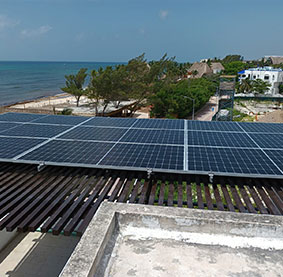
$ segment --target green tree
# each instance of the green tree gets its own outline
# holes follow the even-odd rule
[[[65,92],[75,96],[76,100],[77,106],[79,106],[79,102],[82,95],[86,94],[85,90],[83,88],[87,75],[87,69],[82,67],[76,75],[70,74],[72,75],[65,75],[66,81],[66,87],[61,88],[61,90]]]
[[[283,94],[283,84],[280,84],[279,87],[279,94]]]
[[[235,61],[228,63],[224,63],[223,66],[224,64],[225,71],[224,73],[228,75],[237,75],[239,71],[246,69],[246,64],[241,61]]]
[[[253,90],[255,94],[263,94],[268,91],[271,86],[272,85],[268,82],[264,81],[260,79],[259,79],[252,81],[252,90]]]
[[[247,93],[251,92],[253,88],[252,83],[252,81],[248,79],[244,79],[240,82],[242,83],[238,83],[237,90],[240,93]]]
[[[243,57],[241,55],[237,55],[237,54],[235,55],[227,55],[223,60],[222,59],[223,63],[228,63],[240,61],[243,61]]]

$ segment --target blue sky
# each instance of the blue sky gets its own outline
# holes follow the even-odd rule
[[[241,54],[248,59],[261,57],[265,55],[283,55],[283,22],[282,18],[283,0],[145,0],[0,0],[0,60],[96,61],[126,61],[144,52],[149,60],[158,59],[166,52],[171,56],[176,56],[176,61],[194,61],[208,57],[222,57],[229,53]]]

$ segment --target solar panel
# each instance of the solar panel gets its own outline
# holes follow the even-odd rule
[[[0,115],[0,160],[33,163],[45,162],[47,164],[140,170],[146,170],[150,167],[154,171],[163,171],[205,174],[212,172],[219,175],[258,176],[283,178],[283,133],[281,134],[283,124],[270,124],[223,122],[209,122],[161,119],[108,118],[104,117],[90,118],[86,117],[7,113]]]
[[[271,175],[281,175],[281,173],[278,169],[264,153],[259,149],[240,149],[220,148],[198,147],[188,147],[188,169],[194,171],[207,172],[230,173],[240,174]]]
[[[45,140],[39,139],[19,138],[15,138],[7,137],[9,138],[4,137],[0,137],[0,146],[1,144],[0,151],[0,158],[3,159],[12,159],[16,156],[25,151],[43,142]]]
[[[131,129],[122,137],[121,142],[132,142],[136,143],[165,144],[176,144],[183,145],[184,143],[184,133],[183,131],[175,130],[167,130],[145,129],[133,129],[135,128]]]
[[[14,128],[21,125],[21,124],[14,123],[4,122],[0,122],[0,132],[2,132],[9,129]]]
[[[160,129],[176,129],[181,130],[179,129],[184,129],[184,120],[179,120],[161,119],[138,119],[134,126],[134,128],[141,128]]]
[[[283,150],[265,150],[264,152],[277,164],[279,168],[283,171]]]
[[[98,126],[109,127],[109,126],[116,127],[129,127],[133,125],[136,120],[137,119],[131,118],[119,118],[101,117],[94,117],[94,118],[87,122],[82,125],[94,126]]]
[[[64,139],[85,140],[106,141],[118,141],[127,130],[128,129],[122,128],[115,128],[95,127],[77,127],[77,128],[70,131],[66,133],[59,137],[59,138]]]
[[[179,146],[157,145],[147,145],[125,144],[117,143],[114,147],[102,160],[99,165],[124,167],[145,168],[163,169],[172,170],[183,170],[184,148]]]
[[[74,116],[55,115],[48,115],[48,116],[41,118],[38,119],[33,122],[38,123],[49,124],[66,125],[76,125],[88,119],[88,117]]]
[[[239,132],[243,132],[243,130],[234,122],[228,122],[204,121],[188,121],[188,129],[191,130],[198,130],[203,131],[201,130],[212,131],[221,131],[223,132],[228,131]]]
[[[238,133],[216,132],[208,132],[202,131],[204,132],[194,131],[189,131],[188,134],[188,145],[193,145],[214,146],[239,147],[246,147],[253,148],[258,146],[250,139],[250,138],[247,134],[243,133]]]
[[[113,145],[112,143],[92,142],[74,141],[70,141],[54,140],[40,147],[20,158],[20,160],[35,161],[41,161],[57,163],[85,164],[89,164],[92,165],[97,163],[109,150]]]
[[[257,134],[253,133],[249,136],[262,148],[274,148],[283,149],[283,134],[266,134],[268,133],[261,134]]]
[[[11,136],[33,137],[37,137],[50,138],[55,136],[69,129],[70,127],[71,126],[66,126],[38,125],[28,124],[24,124],[17,127],[1,132],[0,135]]]
[[[269,133],[283,133],[283,124],[279,123],[237,123],[247,132],[259,132],[264,133],[262,132]]]
[[[33,121],[37,119],[46,117],[46,115],[39,114],[35,114],[19,113],[5,113],[0,115],[0,121],[18,122],[28,122]]]

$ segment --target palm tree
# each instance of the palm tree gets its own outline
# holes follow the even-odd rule
[[[272,85],[268,82],[264,81],[260,79],[258,79],[253,81],[252,82],[252,88],[255,94],[263,94],[268,91],[271,86]]]
[[[252,85],[251,80],[247,79],[243,79],[239,85],[238,87],[238,91],[241,93],[247,93],[251,92],[253,88]]]

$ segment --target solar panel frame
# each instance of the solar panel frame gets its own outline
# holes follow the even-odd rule
[[[247,134],[238,132],[232,134],[228,132],[212,132],[189,130],[188,133],[188,145],[193,146],[214,146],[221,147],[219,146],[234,148],[258,148],[258,147],[254,142]]]
[[[131,168],[138,169],[136,168],[152,169],[175,170],[183,171],[184,150],[182,146],[160,145],[140,144],[142,145],[132,144],[127,144],[117,143],[113,148],[98,164],[99,165],[109,166],[121,168]]]
[[[43,118],[49,115],[38,114],[22,113],[18,113],[10,112],[8,113],[0,114],[0,122],[20,122],[24,123],[35,121],[36,119]]]
[[[184,132],[179,130],[169,130],[159,129],[161,130],[153,129],[139,129],[133,128],[127,132],[121,139],[120,142],[140,143],[145,144],[160,144],[175,145],[173,144],[182,145],[183,147],[184,141]]]
[[[118,141],[127,130],[128,129],[122,128],[101,127],[91,126],[92,127],[81,126],[66,133],[58,137],[58,138],[67,140],[69,139],[73,140],[102,141]]]
[[[45,128],[49,129],[55,126],[65,126],[63,132],[45,139],[37,140],[35,145],[12,158],[6,158],[0,155],[0,161],[7,161],[38,164],[42,161],[35,160],[27,160],[27,156],[42,151],[39,149],[47,149],[54,144],[62,146],[90,143],[89,145],[106,145],[99,153],[100,160],[96,163],[97,159],[90,161],[86,159],[80,159],[79,152],[86,153],[80,148],[76,155],[68,160],[60,161],[60,146],[48,154],[57,154],[57,161],[44,161],[47,165],[72,166],[116,169],[139,170],[144,171],[150,168],[154,171],[165,172],[172,172],[184,174],[207,174],[212,172],[192,170],[190,153],[190,149],[211,148],[215,151],[230,153],[230,156],[219,158],[218,164],[214,163],[214,175],[263,177],[268,178],[282,178],[283,174],[281,157],[275,156],[274,147],[282,153],[281,149],[277,143],[268,148],[263,148],[261,143],[257,143],[261,134],[270,138],[280,137],[281,133],[275,132],[274,128],[264,127],[261,131],[257,126],[270,126],[268,125],[257,125],[256,129],[249,132],[241,125],[247,123],[207,122],[201,122],[183,120],[145,119],[101,118],[40,115],[34,119],[33,114],[27,114],[21,122],[12,121],[23,115],[14,113],[2,121],[0,116],[0,124],[12,124],[16,122],[20,126],[12,127],[8,130],[4,130],[9,136],[3,135],[0,128],[0,136],[3,140],[24,139],[32,140],[35,138],[22,136],[18,137],[10,136],[14,129],[28,128],[24,125],[36,128]],[[247,160],[240,166],[236,166],[228,172],[220,172],[219,166],[225,162],[226,168],[229,163],[228,157],[233,159],[232,149],[241,160],[240,152]],[[97,130],[108,130],[109,137],[106,133],[96,140],[82,137],[80,130],[89,130],[93,127]],[[190,145],[190,133],[211,137],[216,136],[208,143],[213,145]],[[256,157],[255,152],[267,167],[267,171],[255,162],[252,167],[245,154],[249,152],[251,157]],[[138,155],[143,162],[129,164],[129,162],[125,162],[126,152],[132,154],[130,150]],[[241,139],[248,136],[250,140],[247,147],[242,147]],[[113,142],[110,134],[121,132]],[[148,158],[148,149],[152,148],[151,154],[156,158]],[[72,138],[68,138],[68,133],[77,135]],[[170,149],[178,149],[176,156]],[[49,117],[48,123],[40,123]],[[258,171],[250,169],[254,166],[258,167]],[[224,136],[225,144],[219,138]],[[269,167],[273,169],[274,176],[270,172]],[[174,156],[179,161],[174,164]],[[177,145],[174,136],[178,136]],[[101,126],[96,126],[92,124],[104,124]],[[230,145],[228,151],[226,144]],[[76,118],[74,123],[71,118]],[[132,135],[136,133],[136,139]],[[157,149],[163,149],[160,153]],[[122,149],[124,153],[117,150]],[[209,126],[210,130],[206,130]],[[151,136],[147,134],[155,134]]]
[[[240,175],[258,176],[262,175],[267,176],[282,176],[282,172],[275,166],[267,155],[260,149],[243,149],[239,148],[235,149],[227,148],[194,147],[193,147],[188,147],[188,154],[194,158],[190,159],[189,157],[188,167],[189,171],[197,172],[201,172],[212,173],[219,175],[233,175],[242,176]]]
[[[6,130],[0,133],[0,135],[6,136],[17,137],[28,137],[35,138],[33,137],[42,138],[51,138],[69,129],[70,129],[71,126],[50,125],[42,125],[44,124],[39,125],[35,125],[27,123],[17,126],[17,127]]]

